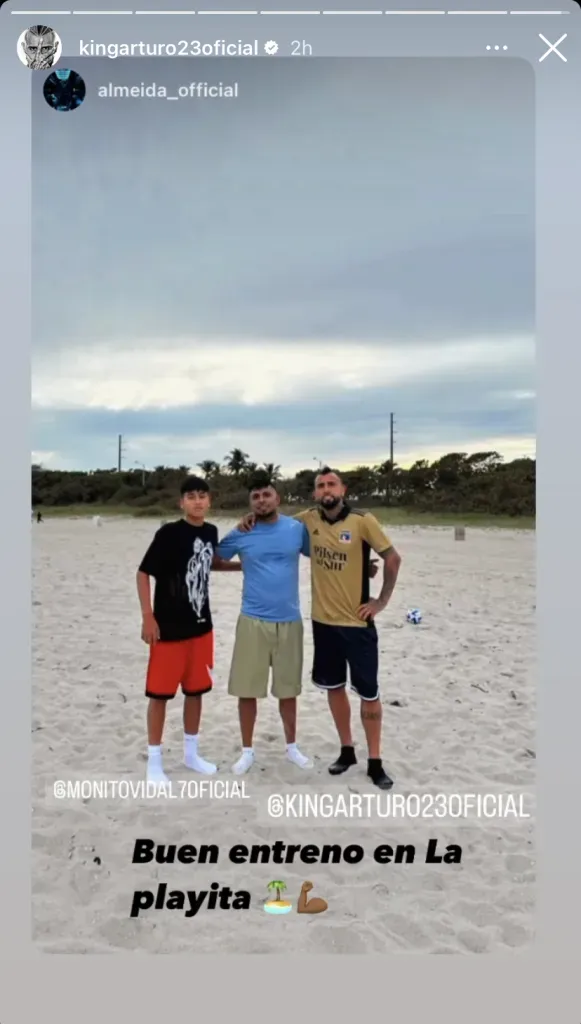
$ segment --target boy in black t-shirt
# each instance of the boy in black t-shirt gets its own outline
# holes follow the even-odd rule
[[[198,756],[198,736],[201,714],[201,696],[212,689],[212,672],[214,661],[214,634],[209,599],[210,570],[241,571],[240,562],[226,562],[217,558],[218,532],[216,527],[204,521],[210,505],[209,487],[205,480],[191,475],[182,483],[180,505],[185,518],[164,525],[156,533],[138,569],[137,588],[142,614],[142,638],[150,647],[145,693],[149,698],[147,719],[148,735],[148,780],[166,782],[162,761],[162,741],[167,701],[174,697],[180,685],[184,694],[184,762],[186,767],[204,774],[213,774],[217,767]],[[155,579],[154,605],[152,609],[150,577]]]

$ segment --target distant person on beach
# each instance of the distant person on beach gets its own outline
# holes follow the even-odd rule
[[[43,517],[41,512],[39,510],[36,515],[36,519],[37,523],[41,523],[43,521]]]
[[[150,648],[145,691],[149,700],[147,718],[148,740],[148,779],[155,782],[168,782],[162,764],[162,744],[167,701],[173,699],[180,685],[184,696],[183,720],[184,728],[184,762],[187,768],[205,774],[213,774],[217,767],[199,756],[198,741],[203,695],[211,690],[213,685],[214,645],[213,625],[209,599],[210,570],[241,571],[240,562],[224,562],[216,556],[218,532],[215,526],[204,521],[211,503],[207,481],[191,475],[180,486],[180,504],[184,518],[165,524],[159,529],[142,560],[137,573],[137,589],[142,615],[142,639]],[[152,608],[150,578],[155,580],[154,604]]]
[[[378,637],[374,619],[388,604],[397,580],[401,559],[376,518],[370,513],[353,509],[345,500],[346,489],[339,474],[328,467],[323,467],[315,478],[316,507],[298,513],[294,518],[306,525],[310,540],[312,600],[312,624],[314,647],[312,682],[325,692],[341,745],[340,755],[329,768],[330,775],[340,775],[357,763],[351,729],[351,710],[346,688],[348,668],[352,688],[360,698],[360,712],[368,748],[367,775],[379,789],[391,789],[393,781],[384,770],[381,755],[382,706],[379,697],[378,664]],[[372,549],[384,564],[382,589],[377,599],[370,598],[369,578],[374,575],[369,561]],[[247,516],[238,526],[242,531],[255,529],[253,516]]]
[[[299,594],[299,565],[301,555],[309,556],[309,537],[305,527],[294,519],[279,514],[280,498],[273,482],[265,475],[254,478],[249,489],[250,506],[254,528],[250,531],[233,530],[218,544],[217,555],[226,561],[237,555],[240,559],[243,575],[242,607],[237,623],[228,688],[229,693],[238,699],[242,751],[232,770],[237,776],[246,773],[254,763],[253,740],[258,701],[267,697],[269,678],[272,668],[272,695],[278,700],[286,744],[287,758],[300,768],[311,768],[313,763],[299,749],[296,742],[297,702],[302,686],[303,652],[303,630]]]

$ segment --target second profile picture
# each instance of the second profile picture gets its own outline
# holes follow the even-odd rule
[[[56,31],[47,25],[37,24],[22,32],[17,41],[17,53],[21,62],[31,70],[47,70],[53,67],[58,61],[62,53],[62,42]]]
[[[69,69],[58,69],[52,72],[44,81],[43,90],[44,98],[48,105],[58,111],[68,111],[76,109],[83,103],[86,93],[86,85],[84,80],[76,71]]]

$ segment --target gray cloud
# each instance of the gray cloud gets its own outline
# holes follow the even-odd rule
[[[37,91],[33,98],[33,342],[36,361],[60,350],[99,354],[103,342],[134,353],[136,373],[144,346],[172,348],[193,337],[270,347],[278,342],[352,340],[354,360],[359,342],[376,344],[380,354],[406,342],[413,362],[416,346],[458,339],[468,347],[504,335],[534,334],[534,84],[531,70],[523,62],[447,61],[151,61],[77,61],[88,85],[88,100],[75,114],[54,116]],[[392,407],[410,422],[410,448],[426,436],[443,445],[459,432],[504,436],[533,434],[534,402],[494,398],[497,393],[532,389],[532,360],[471,378],[451,372],[389,389],[326,393],[321,380],[321,398],[277,406],[276,400],[250,408],[237,405],[116,413],[93,410],[36,415],[34,447],[89,466],[110,432],[184,438],[199,430],[269,431],[275,427],[293,437],[298,457],[312,431],[321,430],[334,417],[349,423],[343,443],[354,459]],[[206,81],[239,79],[241,97],[235,102],[103,101],[93,94],[99,82],[163,81],[171,88],[196,76],[202,67]]]
[[[234,406],[191,407],[166,410],[125,411],[121,414],[99,410],[62,412],[52,421],[39,414],[35,432],[36,449],[57,449],[63,434],[70,439],[68,450],[74,453],[73,464],[83,467],[108,464],[106,452],[113,465],[116,433],[125,435],[130,455],[147,460],[149,465],[165,462],[207,458],[219,459],[234,445],[243,445],[255,461],[281,461],[284,454],[285,464],[308,465],[314,454],[341,462],[356,462],[372,451],[385,458],[389,452],[389,412],[395,411],[399,450],[409,452],[438,446],[478,443],[479,438],[501,437],[512,440],[534,437],[534,402],[506,390],[507,378],[499,373],[488,378],[399,387],[396,393],[378,389],[366,389],[363,396],[358,392],[329,394],[322,388],[320,399],[283,405],[272,404],[246,408]],[[520,374],[520,379],[532,385],[532,372]],[[184,448],[175,440],[184,439]]]

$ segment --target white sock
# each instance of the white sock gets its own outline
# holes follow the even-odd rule
[[[309,758],[302,754],[298,748],[296,743],[287,744],[287,758],[293,763],[299,767],[304,769],[312,767],[313,763]]]
[[[248,748],[243,748],[242,755],[234,765],[232,769],[233,773],[237,775],[245,774],[250,768],[254,762],[254,752],[252,747]]]
[[[184,756],[193,755],[197,754],[198,739],[198,735],[189,735],[184,733]]]
[[[165,783],[169,781],[163,770],[162,757],[162,749],[161,745],[148,745],[148,754],[147,777],[148,781],[159,782]]]
[[[190,769],[205,774],[214,774],[217,770],[216,766],[200,757],[197,752],[198,740],[198,736],[184,734],[184,764]]]

